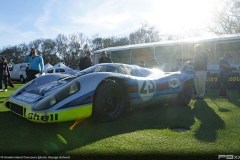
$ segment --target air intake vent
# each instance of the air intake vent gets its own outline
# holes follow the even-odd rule
[[[10,110],[11,110],[17,114],[18,114],[22,116],[23,116],[23,107],[20,106],[13,103],[11,103],[10,106]]]

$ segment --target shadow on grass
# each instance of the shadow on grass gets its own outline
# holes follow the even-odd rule
[[[227,101],[233,104],[238,107],[240,107],[240,96],[238,92],[238,90],[231,90],[229,91],[230,95],[227,99],[229,100]]]
[[[234,104],[235,106],[240,107],[240,100],[239,96],[240,97],[238,93],[238,90],[234,89],[228,89],[227,91],[229,96],[227,97],[220,98],[218,95],[219,89],[212,89],[210,93],[207,93],[208,99],[209,97],[216,106],[217,106],[219,111],[222,112],[227,112],[231,111],[231,110],[218,106],[220,105],[215,102],[216,100],[217,102],[217,99],[225,99],[230,103]],[[217,96],[218,98],[216,99]]]
[[[49,124],[40,124],[31,122],[11,112],[0,112],[0,126],[1,130],[0,139],[0,152],[5,155],[50,155],[57,154],[78,148],[114,136],[122,134],[134,132],[139,130],[152,129],[183,128],[190,129],[195,122],[194,118],[196,117],[201,123],[199,128],[194,135],[198,140],[208,142],[215,142],[217,131],[225,126],[224,122],[208,105],[204,100],[199,100],[194,103],[194,108],[189,107],[171,106],[167,105],[163,106],[152,106],[147,109],[145,108],[139,109],[132,112],[126,112],[117,120],[111,123],[98,123],[89,118],[80,123],[72,130],[68,129],[75,121],[61,123]],[[57,134],[61,135],[68,143],[64,144],[58,139]]]
[[[215,112],[211,107],[209,107],[205,100],[197,100],[194,105],[193,112],[194,116],[201,122],[200,126],[196,132],[194,136],[198,139],[202,141],[210,142],[214,142],[216,139],[217,134],[217,130],[221,129],[225,127],[225,123],[224,122]]]
[[[97,123],[92,121],[92,119],[87,119],[75,126],[73,130],[68,129],[74,122],[70,122],[50,124],[40,124],[31,122],[18,116],[11,112],[0,112],[0,126],[1,130],[0,139],[0,152],[9,155],[17,154],[18,155],[46,155],[59,153],[85,146],[86,145],[109,137],[132,132],[139,130],[150,129],[162,129],[178,127],[187,128],[194,124],[194,117],[190,107],[170,106],[166,105],[161,107],[153,106],[148,109],[140,109],[133,112],[125,112],[117,121],[110,123]],[[59,133],[67,142],[67,144],[63,144],[57,137]]]

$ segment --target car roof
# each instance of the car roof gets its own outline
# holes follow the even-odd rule
[[[118,66],[123,65],[124,66],[128,66],[133,67],[131,66],[138,67],[140,66],[128,64],[120,63],[99,63],[101,64],[95,64],[97,65],[105,66],[104,65],[110,66],[108,65],[113,66]]]

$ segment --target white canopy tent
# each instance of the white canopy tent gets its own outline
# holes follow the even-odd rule
[[[54,66],[47,69],[46,73],[60,73],[73,74],[73,69],[70,68],[65,65],[61,62],[58,63],[54,65]]]
[[[47,69],[52,68],[50,67],[54,67],[50,64],[48,62],[44,67],[44,71],[46,74],[47,70]]]

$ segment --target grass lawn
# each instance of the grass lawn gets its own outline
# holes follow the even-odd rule
[[[217,95],[217,90],[209,90],[204,100],[196,100],[192,99],[189,106],[185,107],[168,105],[160,106],[152,106],[147,109],[141,109],[125,113],[116,121],[111,123],[98,123],[94,122],[89,118],[76,125],[71,131],[69,128],[74,122],[70,122],[51,124],[39,124],[31,122],[18,116],[4,108],[3,101],[7,97],[22,84],[15,84],[15,88],[9,88],[9,92],[0,92],[0,127],[1,131],[0,136],[0,155],[25,155],[46,156],[51,155],[68,156],[72,159],[86,158],[93,159],[97,159],[102,156],[115,156],[115,159],[124,156],[129,159],[133,158],[144,159],[159,159],[162,157],[177,159],[187,159],[191,158],[196,159],[218,159],[218,155],[240,155],[240,140],[239,136],[240,130],[240,96],[236,90],[228,90],[229,98],[219,98]],[[67,143],[65,144],[60,141],[57,135],[61,135],[65,139]],[[174,128],[181,130],[183,132],[177,132]]]

